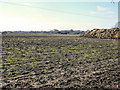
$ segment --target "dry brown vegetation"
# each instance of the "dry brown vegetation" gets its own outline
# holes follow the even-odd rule
[[[120,29],[118,28],[114,28],[110,29],[94,29],[85,33],[83,36],[92,38],[96,38],[109,39],[120,39]]]

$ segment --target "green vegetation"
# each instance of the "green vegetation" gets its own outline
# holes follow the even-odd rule
[[[3,88],[30,88],[49,87],[60,88],[58,87],[65,88],[71,87],[84,88],[96,87],[113,88],[117,88],[118,86],[118,57],[119,59],[118,52],[118,40],[102,39],[94,39],[81,37],[74,35],[65,35],[61,36],[57,35],[48,35],[44,34],[44,35],[40,34],[35,36],[35,34],[29,34],[24,36],[24,34],[17,34],[19,35],[13,34],[6,34],[4,35],[3,36],[3,42],[2,40],[3,46],[2,56],[3,64],[3,79],[2,77],[3,83]]]

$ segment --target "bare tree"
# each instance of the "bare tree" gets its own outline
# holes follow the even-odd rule
[[[114,0],[113,0],[110,2],[114,4],[115,3]]]

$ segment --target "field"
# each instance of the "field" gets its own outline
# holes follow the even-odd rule
[[[65,35],[35,34],[6,34],[8,35],[3,35],[2,42],[2,60],[3,64],[2,74],[3,88],[39,88],[43,87],[52,88],[102,88],[118,88],[118,78],[119,74],[118,59],[120,57],[118,54],[118,40],[112,39],[105,39],[89,38],[79,37],[79,35]]]

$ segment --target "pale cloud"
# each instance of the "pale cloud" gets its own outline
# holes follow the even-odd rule
[[[101,6],[97,6],[98,11],[105,11],[107,8]]]
[[[31,6],[31,4],[29,3],[23,3],[23,5],[27,6]]]
[[[94,15],[99,15],[97,14],[101,15],[100,14],[105,14],[105,13],[110,14],[114,12],[110,11],[112,12],[108,11],[108,9],[102,6],[99,6],[98,4],[97,9],[96,11],[90,11],[89,14]],[[104,13],[103,12],[100,11],[104,11]]]
[[[109,14],[115,14],[115,12],[111,11],[106,12]]]
[[[90,11],[91,16],[92,15],[94,15],[98,12],[92,11]]]

